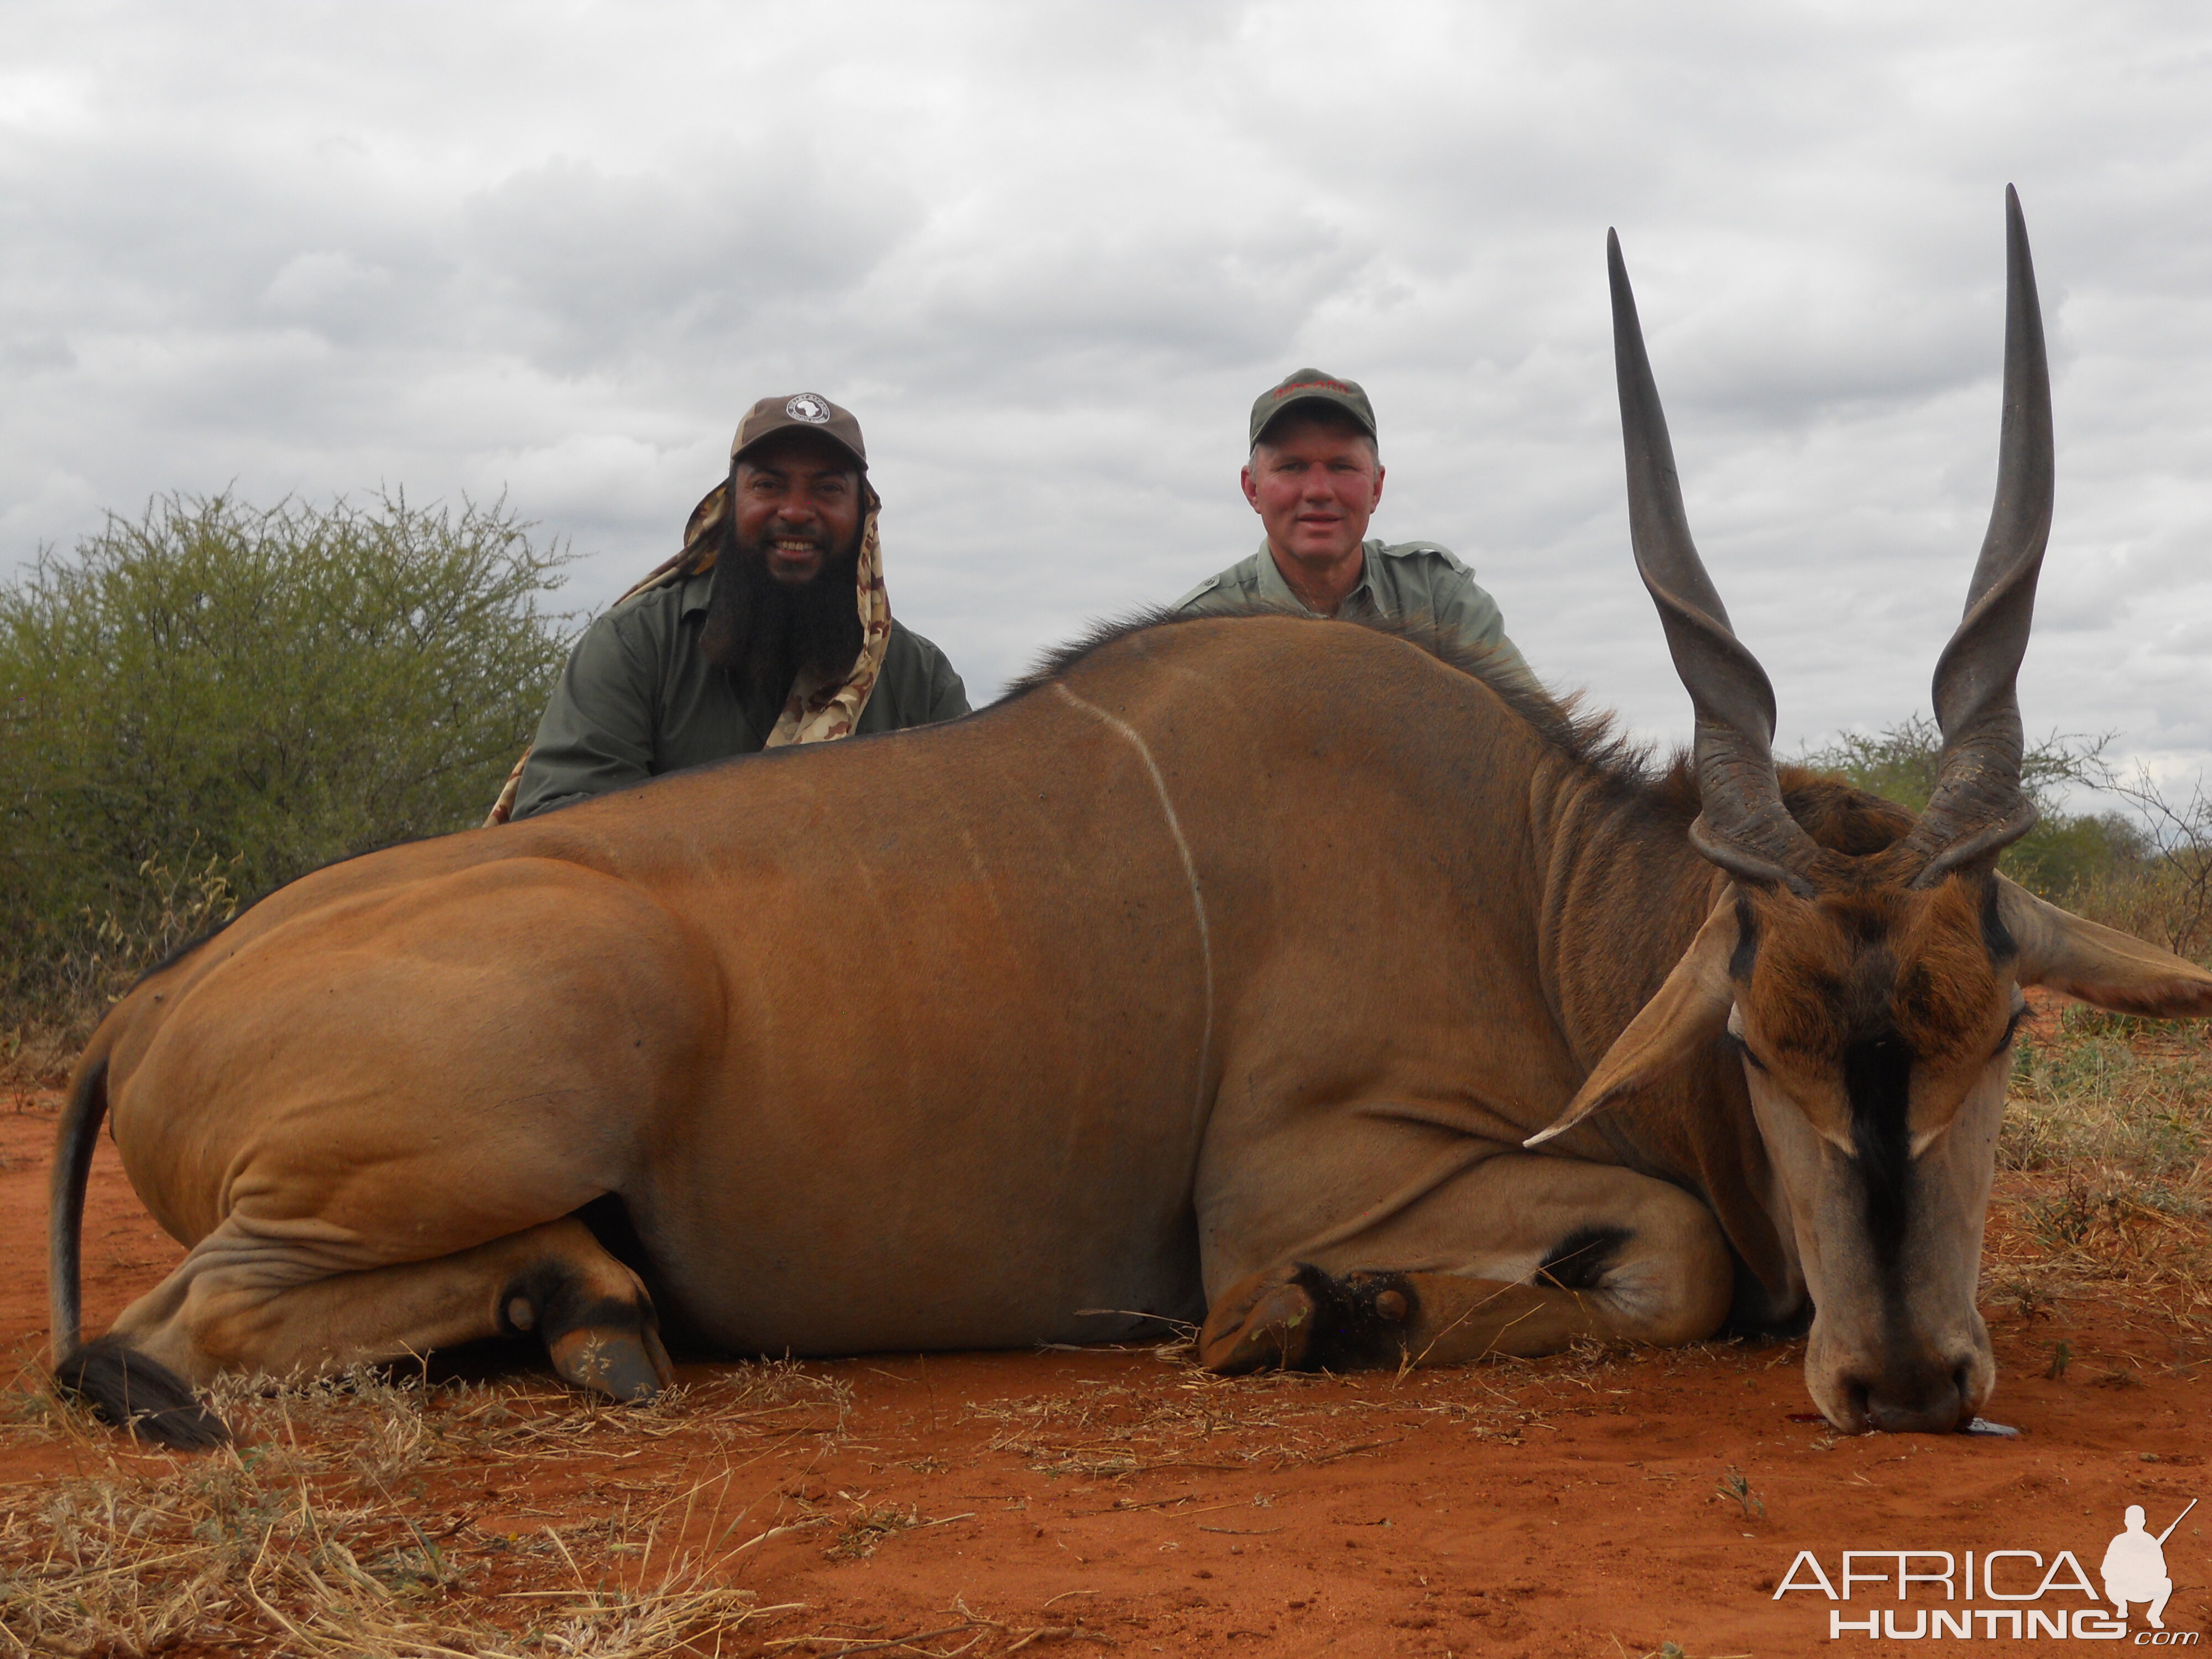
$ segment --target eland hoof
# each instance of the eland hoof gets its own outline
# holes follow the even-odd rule
[[[1237,1375],[1269,1368],[1294,1369],[1302,1365],[1313,1346],[1318,1310],[1315,1298],[1301,1280],[1315,1272],[1299,1264],[1288,1264],[1250,1276],[1231,1287],[1211,1310],[1199,1338],[1199,1361],[1206,1369],[1224,1375]]]
[[[556,1371],[570,1383],[629,1404],[652,1400],[674,1380],[670,1361],[655,1330],[648,1324],[641,1328],[580,1327],[565,1333],[546,1344]]]

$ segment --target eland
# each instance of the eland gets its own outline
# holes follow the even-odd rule
[[[2212,974],[2035,898],[1996,872],[1998,853],[2032,826],[2014,688],[2050,521],[2053,458],[2043,339],[2025,229],[2009,192],[2004,408],[1996,505],[1960,624],[1935,671],[1942,781],[1922,815],[1773,763],[1774,699],[1696,555],[1618,242],[1609,251],[1633,551],[1697,713],[1692,756],[1662,769],[1516,677],[1402,631],[1277,616],[1139,623],[1067,651],[991,709],[945,726],[735,760],[514,824],[380,851],[302,878],[144,978],[99,1027],[72,1079],[52,1176],[52,1331],[59,1379],[154,1439],[207,1444],[225,1432],[194,1391],[223,1373],[283,1377],[526,1332],[571,1382],[634,1400],[669,1380],[668,1349],[817,1355],[1109,1340],[1164,1319],[1200,1323],[1200,1360],[1221,1372],[1540,1355],[1583,1338],[1666,1343],[1808,1325],[1808,1388],[1838,1428],[1951,1431],[1982,1409],[1995,1375],[1975,1286],[2013,1036],[2030,985],[2140,1015],[2212,1012]],[[80,1337],[79,1254],[86,1172],[104,1115],[136,1190],[186,1255],[94,1342]]]

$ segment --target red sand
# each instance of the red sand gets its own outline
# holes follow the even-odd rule
[[[878,1640],[961,1626],[954,1601],[1017,1632],[1045,1625],[1135,1653],[1649,1655],[1671,1639],[1692,1656],[1993,1651],[1992,1642],[1829,1640],[1830,1602],[1817,1593],[1772,1595],[1801,1548],[1835,1577],[1841,1550],[2071,1550],[2093,1576],[2127,1504],[2144,1504],[2155,1529],[2211,1486],[2203,1353],[2155,1317],[2084,1297],[2023,1315],[2009,1300],[1987,1304],[2002,1377],[1991,1413],[2022,1437],[1833,1437],[1808,1414],[1800,1343],[1733,1346],[1419,1373],[1220,1383],[1143,1351],[875,1357],[807,1369],[850,1382],[855,1405],[841,1437],[803,1431],[736,1443],[690,1430],[622,1456],[458,1467],[417,1492],[425,1512],[503,1532],[655,1504],[708,1481],[687,1537],[706,1542],[709,1503],[720,1510],[714,1529],[739,1540],[784,1522],[827,1517],[750,1550],[731,1571],[767,1601],[808,1603],[732,1652],[814,1632]],[[0,1115],[0,1350],[31,1358],[45,1327],[45,1183],[57,1102],[48,1094]],[[88,1327],[96,1331],[180,1254],[144,1214],[104,1142],[91,1188],[86,1248]],[[2172,1632],[2212,1626],[2212,1504],[2187,1519],[2167,1546]],[[842,1525],[888,1506],[940,1523],[890,1533],[862,1559],[827,1557]],[[66,1473],[67,1459],[52,1447],[0,1448],[0,1482]],[[1856,1621],[1884,1606],[1863,1585],[1844,1614]],[[1737,1470],[1759,1514],[1717,1490]],[[2044,1376],[2062,1338],[2073,1353],[2063,1380]],[[1013,1634],[984,1631],[975,1655],[1002,1653]],[[971,1627],[922,1644],[945,1652],[978,1633]],[[1917,1589],[1904,1616],[1945,1602]],[[1999,1204],[2022,1193],[2022,1178],[2004,1176]],[[2057,1593],[2027,1607],[2086,1607]]]

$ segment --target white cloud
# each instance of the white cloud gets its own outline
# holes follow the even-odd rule
[[[752,398],[805,386],[855,407],[878,463],[894,605],[986,691],[1090,617],[1170,599],[1255,542],[1234,480],[1249,399],[1300,362],[1361,377],[1377,398],[1391,479],[1379,532],[1443,538],[1475,562],[1534,661],[1660,735],[1681,733],[1687,710],[1626,554],[1602,264],[1605,227],[1621,228],[1699,536],[1738,625],[1775,677],[1786,744],[1893,720],[1917,706],[1961,598],[1994,477],[2004,183],[2020,185],[2034,236],[2057,374],[2059,512],[2023,696],[2031,727],[2106,730],[2166,769],[2211,759],[2212,445],[2211,33],[2189,12],[2149,4],[1331,6],[1277,4],[380,7],[373,14],[266,4],[11,8],[0,112],[0,550],[18,561],[162,489],[498,495],[589,555],[571,596],[603,601],[666,552]]]

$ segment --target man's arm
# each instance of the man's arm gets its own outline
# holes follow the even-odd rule
[[[1450,558],[1449,573],[1438,581],[1435,594],[1434,619],[1439,633],[1479,652],[1486,652],[1492,659],[1512,668],[1533,682],[1534,678],[1523,658],[1504,632],[1501,611],[1494,599],[1474,581],[1470,572],[1455,558]]]
[[[518,792],[514,816],[518,820],[547,810],[642,782],[651,775],[654,718],[654,678],[613,614],[598,619],[587,629],[571,653],[542,720]]]
[[[927,720],[931,723],[958,718],[972,712],[965,694],[963,682],[945,656],[939,651],[935,657],[931,678]]]
[[[945,653],[931,641],[895,619],[879,680],[855,730],[856,734],[870,734],[912,728],[957,718],[971,712],[963,682]]]

